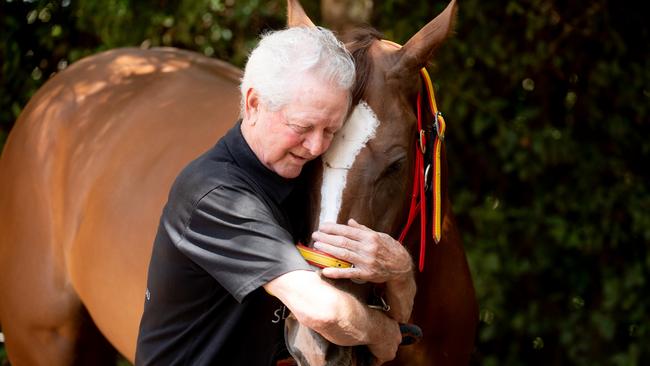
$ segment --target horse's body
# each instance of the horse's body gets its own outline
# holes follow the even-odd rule
[[[238,70],[230,65],[192,53],[169,49],[152,50],[127,49],[108,52],[82,60],[49,81],[32,99],[12,130],[0,161],[0,211],[2,218],[0,222],[0,318],[11,362],[17,365],[68,364],[75,348],[93,353],[92,340],[101,341],[88,318],[88,314],[107,339],[126,357],[133,359],[138,326],[143,306],[147,266],[158,220],[172,181],[185,164],[214,144],[236,121],[239,109]],[[78,341],[87,343],[78,348]]]
[[[187,163],[214,144],[234,123],[239,111],[238,70],[226,64],[192,53],[169,49],[149,50],[127,49],[108,52],[82,60],[53,78],[34,96],[12,130],[0,160],[0,271],[0,318],[9,356],[14,365],[49,365],[114,363],[112,346],[130,360],[134,359],[137,330],[144,300],[146,269],[161,210],[174,177]],[[353,217],[370,227],[396,235],[404,221],[409,198],[415,129],[413,111],[414,96],[419,84],[417,77],[405,72],[402,78],[394,78],[394,48],[374,39],[365,49],[366,61],[373,65],[357,95],[373,109],[380,121],[376,136],[359,155],[353,166],[364,173],[352,175],[343,193],[344,203],[336,217]],[[448,199],[445,193],[442,243],[428,248],[424,273],[417,274],[418,292],[411,321],[421,326],[425,334],[421,343],[399,350],[397,365],[453,365],[467,363],[472,348],[477,314],[471,279]],[[417,234],[405,241],[416,257]],[[394,176],[380,179],[388,169]],[[294,9],[294,17],[305,14]]]

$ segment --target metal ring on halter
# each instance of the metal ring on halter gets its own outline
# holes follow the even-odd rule
[[[422,128],[419,132],[419,146],[422,153],[423,154],[425,154],[426,150],[425,141],[424,143],[425,132]]]
[[[440,123],[440,119],[442,118],[444,122],[444,118],[441,112],[439,110],[436,114],[435,122],[434,125],[438,138],[443,139],[444,139],[444,132],[441,133]]]
[[[431,164],[428,164],[425,169],[424,174],[424,187],[425,191],[428,191],[430,187],[429,186],[431,181],[429,173],[430,173],[431,168]]]
[[[391,307],[386,302],[382,296],[377,296],[381,303],[380,305],[369,304],[368,307],[372,309],[379,310],[386,312],[390,311]]]

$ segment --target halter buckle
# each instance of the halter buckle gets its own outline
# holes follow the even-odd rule
[[[436,131],[436,133],[439,139],[444,140],[445,134],[445,123],[444,118],[441,112],[439,110],[436,114],[435,118],[434,127]]]

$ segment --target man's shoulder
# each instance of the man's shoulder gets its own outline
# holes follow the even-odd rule
[[[175,241],[183,234],[192,218],[197,214],[197,210],[209,212],[209,214],[223,216],[223,212],[228,212],[236,202],[250,201],[255,196],[250,184],[241,169],[231,162],[200,157],[185,167],[177,177],[171,188],[161,219],[164,223],[170,237]]]
[[[206,154],[188,165],[181,172],[174,183],[170,192],[169,201],[181,200],[187,204],[195,205],[204,197],[213,191],[224,187],[235,192],[239,191],[246,192],[250,190],[250,179],[244,171],[231,161],[225,160],[215,159]]]

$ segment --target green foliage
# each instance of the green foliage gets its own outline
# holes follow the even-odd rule
[[[504,1],[461,0],[454,38],[439,50],[432,68],[441,107],[448,122],[447,142],[452,200],[462,231],[480,305],[480,325],[474,362],[483,365],[650,365],[650,250],[650,171],[649,110],[650,104],[649,29],[642,9],[599,0],[583,3],[540,0]],[[278,0],[172,0],[36,1],[0,0],[0,89],[0,141],[30,96],[50,75],[82,57],[100,50],[123,46],[175,46],[194,50],[241,65],[260,31],[284,26],[284,1]],[[445,7],[445,1],[376,0],[372,23],[391,40],[403,42]],[[303,1],[312,15],[319,9],[317,1]]]
[[[648,28],[635,8],[615,8],[602,1],[580,4],[534,0],[496,4],[468,0],[461,3],[456,39],[442,49],[436,62],[443,108],[449,122],[448,150],[455,207],[460,219],[481,308],[481,325],[476,359],[483,365],[575,364],[580,365],[643,365],[650,361],[649,300],[645,295],[649,289],[650,254],[648,250],[650,221],[649,171],[645,166],[650,159],[648,84]]]
[[[2,72],[0,76],[0,129],[4,134],[8,131],[33,93],[51,76],[81,58],[100,51],[118,47],[146,47],[171,46],[198,51],[206,55],[227,60],[241,67],[249,51],[256,42],[257,35],[264,30],[282,28],[285,23],[285,3],[281,0],[262,1],[258,0],[237,1],[231,0],[100,0],[57,1],[45,0],[24,1],[16,0],[0,0],[0,56]]]
[[[573,364],[578,365],[642,365],[650,363],[650,299],[645,294],[650,293],[650,202],[648,162],[650,158],[648,27],[637,7],[616,7],[604,1],[578,3],[538,0],[495,2],[467,0],[460,2],[455,37],[439,50],[432,69],[448,124],[447,145],[449,156],[452,201],[460,222],[480,305],[480,325],[475,363],[485,365]],[[376,5],[374,23],[394,40],[404,42],[446,5],[424,1],[388,0]],[[385,14],[405,14],[400,18]]]

